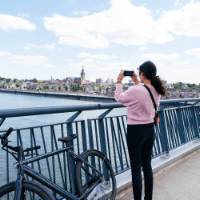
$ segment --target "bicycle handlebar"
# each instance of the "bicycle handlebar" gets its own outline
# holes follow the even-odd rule
[[[6,145],[4,144],[8,142],[7,141],[8,136],[10,135],[13,130],[13,129],[14,128],[10,127],[5,134],[1,135],[0,138],[2,140],[1,143],[4,147]],[[5,141],[6,141],[6,142],[5,142]]]

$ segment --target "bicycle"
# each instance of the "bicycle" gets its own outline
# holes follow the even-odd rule
[[[25,149],[21,146],[16,146],[16,147],[8,145],[8,137],[14,129],[9,128],[6,133],[0,136],[2,147],[2,149],[12,155],[17,161],[15,165],[17,169],[17,178],[15,182],[9,183],[5,185],[0,188],[0,199],[3,200],[7,199],[12,200],[54,200],[56,199],[53,193],[60,195],[62,200],[69,199],[74,200],[97,199],[114,200],[116,196],[116,182],[114,174],[110,162],[106,156],[101,152],[97,150],[90,150],[86,151],[79,155],[74,152],[73,147],[70,143],[78,136],[74,134],[66,137],[60,138],[58,140],[64,143],[64,148],[56,150],[55,151],[33,157],[31,158],[25,159],[25,154],[30,155],[30,152],[40,149],[40,146],[37,146]],[[65,190],[60,186],[53,182],[43,175],[39,173],[27,165],[29,164],[51,156],[56,155],[66,150],[68,156],[75,161],[76,171],[76,187],[78,193],[74,194]],[[29,177],[30,178],[35,181],[30,181]]]

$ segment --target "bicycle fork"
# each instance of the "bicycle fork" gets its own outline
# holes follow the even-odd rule
[[[18,171],[17,179],[15,183],[16,187],[14,198],[14,200],[25,200],[25,192],[23,188],[23,184],[24,178]]]
[[[18,155],[18,159],[19,163],[16,165],[17,171],[17,178],[15,184],[16,187],[14,188],[16,188],[14,198],[14,200],[25,200],[25,191],[23,187],[23,183],[25,178],[24,179],[24,175],[23,164],[22,166],[21,161],[23,157],[23,152],[21,147]]]

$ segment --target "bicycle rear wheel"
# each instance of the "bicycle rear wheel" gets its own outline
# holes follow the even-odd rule
[[[101,174],[98,185],[93,189],[87,197],[88,200],[115,200],[116,194],[116,180],[110,162],[107,158],[102,152],[95,150],[89,150],[81,154],[82,159],[90,165],[92,165],[90,166],[89,166],[85,163],[81,161],[77,161],[76,170],[76,179],[78,194],[81,195],[85,194],[97,180],[95,177],[97,178],[98,172],[90,167],[93,167],[98,170]]]
[[[23,188],[25,192],[24,193],[24,197],[26,197],[22,200],[55,200],[46,190],[39,185],[35,183],[27,181],[26,180],[23,184]],[[16,188],[15,183],[16,182],[11,182],[13,183],[10,183],[1,187],[0,190],[0,200],[14,200],[14,196]]]

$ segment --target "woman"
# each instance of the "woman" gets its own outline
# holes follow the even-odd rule
[[[141,200],[142,194],[142,185],[141,166],[143,171],[144,176],[145,194],[145,200],[152,200],[153,186],[153,174],[151,164],[152,151],[155,137],[154,126],[155,109],[149,92],[144,86],[145,85],[149,88],[158,107],[161,95],[165,95],[165,89],[162,82],[158,76],[156,76],[157,70],[155,64],[150,61],[148,61],[139,66],[139,75],[140,81],[139,81],[135,72],[131,78],[135,84],[123,93],[122,86],[122,81],[124,77],[122,70],[117,78],[115,95],[115,99],[119,102],[128,107],[127,141],[132,173],[132,180],[134,200]]]

